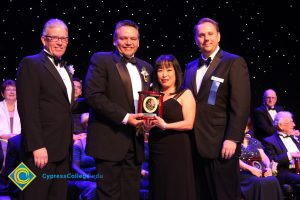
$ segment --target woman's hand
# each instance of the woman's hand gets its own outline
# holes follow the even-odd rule
[[[160,117],[159,116],[155,116],[155,120],[153,121],[154,125],[158,127],[163,130],[164,130],[168,127],[166,127],[167,125],[165,121]]]
[[[258,177],[262,177],[262,170],[258,169],[255,167],[251,167],[249,170],[253,175]]]
[[[264,173],[264,177],[272,176],[272,172],[270,168],[265,168],[266,171]]]

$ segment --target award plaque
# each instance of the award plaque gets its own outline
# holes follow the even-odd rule
[[[263,163],[262,162],[261,158],[250,158],[252,159],[248,159],[248,163],[249,165],[254,167],[263,171],[265,171],[265,167]]]
[[[144,114],[143,119],[154,119],[155,116],[159,116],[162,117],[163,107],[163,93],[151,91],[140,91],[139,94],[138,109],[138,113],[142,113]]]

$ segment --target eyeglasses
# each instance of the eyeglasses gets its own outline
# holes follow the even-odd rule
[[[285,125],[295,125],[294,121],[289,121],[287,122],[282,123]]]
[[[8,88],[10,89],[5,89],[6,92],[16,92],[16,89],[14,89]]]
[[[274,100],[272,99],[277,99],[277,97],[266,97],[264,98],[269,100],[270,99]]]
[[[65,37],[51,36],[46,35],[43,37],[45,37],[51,42],[57,42],[60,40],[62,41],[60,42],[67,43],[69,42],[69,37]]]

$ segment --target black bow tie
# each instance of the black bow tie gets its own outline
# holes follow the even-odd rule
[[[289,135],[286,135],[280,134],[278,135],[284,138],[288,138],[292,136]]]
[[[124,62],[126,66],[127,63],[132,63],[130,64],[136,65],[137,63],[136,59],[134,57],[128,58],[124,56],[122,58],[122,62]]]
[[[46,52],[47,56],[53,59],[54,64],[57,66],[59,65],[60,67],[64,67],[66,65],[66,61],[65,61],[62,59],[54,56]]]
[[[207,67],[208,67],[211,61],[211,57],[207,58],[206,60],[201,57],[199,61],[198,68],[202,67],[205,63]]]
[[[275,112],[275,108],[274,107],[272,108],[269,107],[268,110],[274,110]]]

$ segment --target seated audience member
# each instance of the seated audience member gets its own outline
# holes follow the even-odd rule
[[[73,78],[74,90],[74,101],[77,101],[80,97],[82,94],[82,81],[78,78]],[[81,114],[79,114],[75,113],[77,114],[72,114],[73,121],[74,127],[74,134],[78,134],[83,132],[83,128],[80,122],[80,120]]]
[[[251,120],[249,120],[245,129],[245,134],[243,142],[241,146],[240,167],[241,168],[240,177],[241,190],[244,200],[258,200],[265,199],[280,200],[283,198],[280,185],[276,177],[273,176],[270,166],[270,161],[264,152],[263,147],[259,141],[255,139],[250,137],[248,133],[251,129]]]
[[[4,100],[0,102],[0,139],[5,140],[7,140],[12,137],[21,132],[21,127],[20,120],[17,108],[16,89],[16,85],[15,81],[11,80],[7,80],[5,81],[4,81],[1,87],[1,94],[4,99]],[[7,149],[3,149],[5,153],[5,151]]]
[[[4,170],[7,151],[7,140],[21,133],[21,128],[20,119],[17,108],[16,89],[16,85],[15,81],[11,80],[5,80],[1,86],[1,94],[4,99],[4,100],[0,102],[0,145],[2,150],[0,154],[2,155],[2,158],[0,172]],[[4,193],[4,192],[7,188],[7,181],[1,177],[0,184],[0,192]]]
[[[19,134],[15,136],[8,139],[7,148],[7,153],[5,163],[5,167],[4,167],[1,175],[3,179],[0,182],[1,188],[6,191],[7,194],[13,199],[18,198],[16,199],[20,199],[20,190],[12,181],[8,179],[9,174],[20,164],[24,157],[24,153],[23,146],[21,142],[21,134]]]
[[[254,137],[259,140],[261,141],[266,137],[273,135],[276,131],[276,130],[273,125],[274,116],[275,116],[277,112],[281,111],[284,109],[280,106],[276,105],[277,100],[277,96],[275,91],[271,89],[269,89],[264,92],[263,99],[263,103],[260,107],[256,108],[253,114],[253,124],[255,136]]]
[[[77,133],[73,134],[73,138],[74,142],[77,140],[86,138],[87,134],[87,130],[89,115],[89,113],[82,113],[80,116],[80,124],[82,127],[82,131],[79,133]]]
[[[251,118],[249,116],[247,123],[244,133],[245,133],[245,137],[249,138],[253,138],[254,137],[253,126]]]
[[[148,141],[149,133],[145,133],[144,148],[145,156],[145,160],[142,164],[141,171],[140,191],[140,200],[148,200],[149,198],[149,163],[149,152]]]
[[[299,137],[294,134],[299,134],[299,130],[294,130],[295,124],[293,120],[293,117],[291,113],[286,111],[281,111],[276,114],[274,121],[274,125],[276,129],[276,134],[273,135],[264,139],[263,144],[265,146],[265,150],[270,159],[271,159],[278,163],[278,173],[277,177],[281,185],[287,184],[292,186],[297,199],[300,199],[300,187],[299,189],[300,179],[299,170],[300,148]]]
[[[73,186],[75,186],[79,193],[79,199],[90,200],[92,200],[97,199],[96,192],[96,181],[94,177],[92,176],[96,174],[96,168],[94,158],[89,156],[85,153],[86,139],[86,133],[85,136],[81,133],[81,138],[75,140],[73,147],[73,155],[72,166],[73,170],[76,174],[80,174],[86,178],[80,179],[75,179],[71,180],[69,184]],[[88,113],[84,113],[83,115],[81,123],[87,125],[88,117]],[[88,127],[83,127],[86,128]]]

